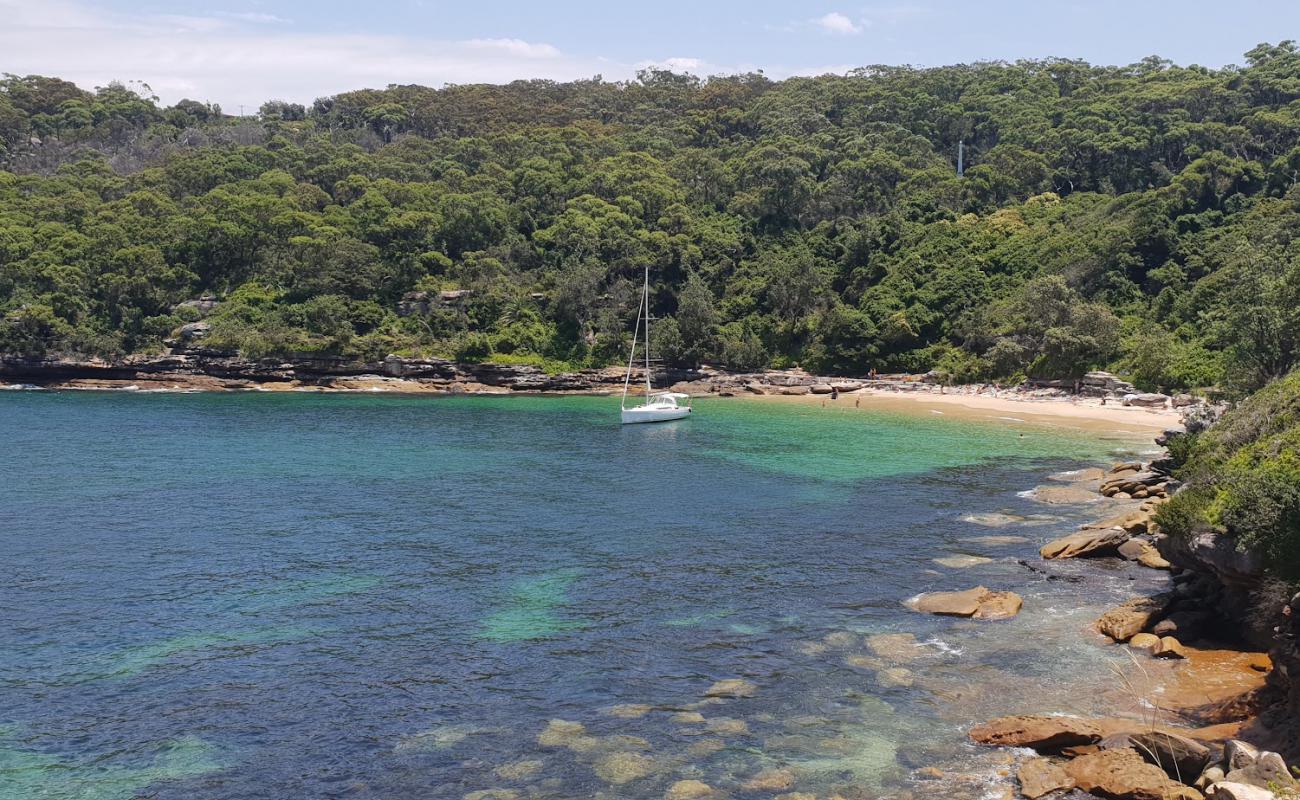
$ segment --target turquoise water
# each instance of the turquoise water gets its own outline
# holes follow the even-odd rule
[[[853,791],[866,798],[912,792],[917,767],[940,762],[976,778],[993,772],[961,739],[972,717],[1047,702],[1061,675],[1104,675],[1106,654],[1079,644],[1078,629],[1095,607],[1126,595],[1143,578],[1114,567],[1064,565],[1065,572],[1090,569],[1088,587],[1037,577],[1015,562],[1099,510],[1041,505],[1017,495],[1051,472],[1095,462],[1132,443],[1031,426],[763,402],[704,400],[688,422],[619,427],[616,400],[580,397],[429,398],[327,395],[193,395],[13,392],[0,396],[0,502],[5,510],[0,535],[0,798],[347,798],[536,797],[661,797],[674,780],[699,779],[739,797],[771,795],[745,784],[762,770],[788,770],[793,792]],[[917,592],[978,584],[1025,593],[1027,610],[1012,622],[977,624],[912,615],[899,602]],[[736,678],[753,683],[752,698],[705,698],[712,682]],[[994,530],[965,519],[991,511],[1036,518]],[[991,559],[968,569],[943,568],[932,559],[957,554]],[[1023,542],[989,544],[971,540],[989,534],[1022,536]]]

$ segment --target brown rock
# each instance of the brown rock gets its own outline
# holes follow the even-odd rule
[[[1053,486],[1049,485],[1043,485],[1035,488],[1028,496],[1032,499],[1044,503],[1056,505],[1071,505],[1091,503],[1100,500],[1097,492],[1084,486],[1076,485]]]
[[[1092,744],[1102,739],[1102,730],[1090,721],[1069,717],[1021,715],[994,719],[972,728],[969,732],[970,739],[980,744],[1002,746],[1029,747],[1041,751],[1053,751],[1072,746]]]
[[[1064,770],[1080,789],[1104,798],[1113,798],[1117,800],[1203,800],[1203,796],[1199,791],[1171,780],[1162,769],[1146,761],[1134,750],[1114,749],[1083,756],[1068,763]]]
[[[725,679],[716,682],[706,690],[705,697],[735,698],[744,698],[753,697],[757,692],[757,686],[751,682],[741,679]]]
[[[665,793],[665,800],[696,800],[713,796],[714,790],[708,784],[693,779],[691,780],[681,780],[672,784]]]
[[[1119,556],[1127,560],[1137,560],[1144,554],[1150,552],[1155,552],[1154,546],[1149,542],[1143,539],[1137,538],[1131,538],[1126,542],[1119,546],[1117,550]]]
[[[907,602],[910,608],[919,612],[943,615],[971,617],[979,610],[980,600],[990,592],[986,587],[978,586],[972,589],[958,592],[936,592],[923,594]]]
[[[1172,564],[1157,552],[1153,550],[1145,553],[1138,557],[1137,562],[1141,565],[1153,569],[1168,570],[1172,568]]]
[[[1022,795],[1033,800],[1055,791],[1073,788],[1074,782],[1061,767],[1045,758],[1031,758],[1020,765],[1017,775]]]
[[[993,591],[987,593],[979,602],[978,608],[974,615],[976,619],[990,620],[1011,618],[1017,615],[1023,606],[1023,598],[1015,593],[1007,591]]]
[[[1023,599],[1015,593],[1003,591],[992,591],[981,585],[971,589],[958,592],[937,592],[923,594],[906,601],[905,605],[916,611],[941,615],[968,617],[988,620],[1003,619],[1015,616],[1023,605]]]
[[[1209,762],[1211,755],[1210,750],[1204,745],[1191,739],[1167,732],[1154,731],[1133,734],[1129,737],[1131,746],[1146,760],[1162,768],[1170,778],[1186,783],[1190,783],[1201,774]]]
[[[1161,637],[1159,644],[1153,648],[1151,652],[1153,656],[1160,658],[1175,659],[1183,659],[1187,658],[1187,653],[1179,641],[1173,637],[1169,636]]]
[[[1160,637],[1150,633],[1136,633],[1128,640],[1128,644],[1131,648],[1150,651],[1157,647],[1160,642]]]
[[[1114,554],[1120,546],[1131,538],[1127,532],[1119,528],[1108,529],[1088,529],[1052,541],[1040,548],[1040,555],[1046,559],[1105,556]]]
[[[1100,632],[1119,642],[1127,641],[1134,635],[1147,629],[1163,616],[1168,598],[1162,595],[1134,598],[1107,612],[1098,620],[1097,627]]]

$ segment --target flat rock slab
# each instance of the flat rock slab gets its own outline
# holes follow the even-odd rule
[[[747,698],[752,697],[757,693],[758,687],[751,682],[741,679],[725,679],[716,682],[706,690],[705,696],[713,698]]]
[[[976,726],[969,731],[970,739],[979,744],[1001,746],[1028,747],[1042,751],[1057,751],[1066,747],[1092,744],[1103,739],[1103,730],[1091,721],[1072,717],[1020,715],[994,719]]]
[[[1127,749],[1113,749],[1081,756],[1069,762],[1064,768],[1067,775],[1073,779],[1078,788],[1101,797],[1122,800],[1203,800],[1203,795],[1195,789],[1172,780],[1161,768],[1147,762],[1136,751]]]
[[[935,558],[933,560],[935,563],[945,567],[958,569],[967,568],[984,564],[990,563],[994,560],[988,557],[972,555],[960,554]]]
[[[1093,489],[1088,487],[1075,485],[1043,485],[1037,487],[1027,494],[1030,498],[1043,503],[1058,505],[1077,505],[1098,502],[1102,497]]]
[[[905,602],[906,606],[917,612],[991,620],[1015,616],[1023,606],[1023,599],[1015,593],[1002,591],[993,591],[981,585],[968,590],[955,592],[938,592],[922,594]]]
[[[1020,765],[1017,776],[1019,782],[1021,794],[1030,799],[1034,800],[1055,791],[1072,789],[1075,782],[1061,767],[1045,758],[1038,757],[1027,760]]]
[[[1066,536],[1043,545],[1040,549],[1040,555],[1045,559],[1056,559],[1114,555],[1122,545],[1129,541],[1131,535],[1121,528],[1108,528],[1106,529],[1087,529]]]

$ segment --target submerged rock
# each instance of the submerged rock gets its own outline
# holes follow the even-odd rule
[[[1037,757],[1028,760],[1021,764],[1017,773],[1021,794],[1033,800],[1055,791],[1073,788],[1074,782],[1061,767],[1045,758]]]
[[[665,800],[697,800],[710,797],[714,794],[713,788],[702,781],[691,779],[677,781],[672,784],[665,793]]]
[[[529,760],[525,759],[498,766],[494,771],[494,775],[502,780],[517,781],[525,779],[540,771],[545,764],[540,760]]]
[[[585,726],[581,723],[557,719],[551,719],[537,738],[538,744],[545,747],[560,747],[567,746],[572,740],[585,734]]]
[[[707,720],[705,726],[706,730],[712,733],[722,735],[741,735],[749,733],[746,721],[725,717],[717,717]]]
[[[1129,534],[1121,528],[1109,528],[1105,529],[1086,529],[1055,540],[1040,547],[1040,555],[1046,559],[1057,559],[1114,555],[1120,546],[1129,540]]]
[[[867,637],[865,641],[866,645],[873,653],[881,658],[894,662],[906,662],[914,660],[925,655],[925,651],[912,633],[888,633],[886,634],[877,634]]]
[[[615,785],[621,785],[648,776],[654,771],[656,764],[652,758],[638,753],[630,752],[616,752],[602,757],[595,762],[594,769],[596,775],[606,782]]]
[[[748,698],[756,695],[758,688],[756,684],[743,679],[725,679],[716,682],[705,691],[705,697],[728,698]]]
[[[1099,494],[1091,488],[1077,485],[1044,485],[1037,487],[1029,492],[1027,496],[1039,502],[1056,505],[1078,505],[1096,502],[1101,499]]]
[[[653,710],[653,706],[646,704],[619,704],[606,709],[606,713],[611,716],[628,719],[641,717]]]
[[[988,557],[971,555],[951,555],[953,556],[938,557],[933,559],[934,562],[942,566],[953,568],[967,568],[984,564],[990,563],[994,560]]]
[[[794,785],[796,777],[792,770],[781,768],[763,770],[742,785],[743,789],[747,791],[763,791],[774,792],[785,791]]]
[[[1011,535],[988,535],[986,536],[965,537],[962,541],[989,546],[1004,546],[1023,543],[1030,541],[1027,537]]]

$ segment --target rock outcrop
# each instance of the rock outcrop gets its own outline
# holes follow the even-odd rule
[[[1091,721],[1074,717],[1020,715],[995,719],[970,728],[969,737],[978,744],[1032,748],[1041,752],[1054,752],[1072,746],[1093,744],[1103,738],[1103,730]]]
[[[906,601],[905,605],[915,611],[939,615],[965,617],[989,620],[1008,618],[1017,615],[1023,604],[1023,599],[1013,592],[993,591],[981,585],[968,590],[953,592],[936,592],[923,594]]]
[[[1198,790],[1170,778],[1162,769],[1147,761],[1132,749],[1112,749],[1084,755],[1065,764],[1064,770],[1078,788],[1100,797],[1121,800],[1202,800],[1203,796]]]

